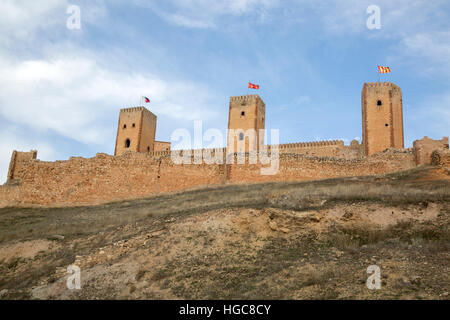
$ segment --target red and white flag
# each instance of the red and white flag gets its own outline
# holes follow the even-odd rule
[[[150,99],[144,96],[142,96],[143,101],[146,103],[150,103]]]
[[[259,89],[259,85],[253,84],[250,82],[248,84],[248,88],[253,89]]]
[[[378,65],[379,73],[390,73],[391,71],[389,67],[379,66]]]

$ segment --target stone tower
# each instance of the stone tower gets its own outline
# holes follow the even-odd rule
[[[375,153],[380,152],[388,148],[404,148],[403,120],[402,109],[402,98],[401,89],[393,83],[388,82],[365,83],[362,90],[362,130],[364,151],[365,155],[369,156]]]
[[[230,98],[228,126],[229,132],[227,140],[227,153],[236,152],[242,152],[257,151],[260,145],[264,145],[264,137],[259,135],[259,130],[265,128],[265,104],[259,96],[255,94],[255,95],[236,96]],[[254,135],[251,134],[253,129]]]
[[[151,112],[144,107],[135,107],[122,109],[120,111],[117,134],[115,149],[115,155],[120,155],[127,151],[144,152],[153,152],[154,150],[156,127],[157,117]]]

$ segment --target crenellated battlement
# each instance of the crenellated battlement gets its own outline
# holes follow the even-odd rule
[[[184,155],[188,154],[194,157],[203,155],[207,152],[209,152],[213,158],[216,154],[216,152],[220,152],[224,157],[226,153],[226,148],[205,148],[201,149],[187,149],[171,150],[167,150],[150,152],[149,155],[155,157],[162,157],[171,156],[173,152],[179,155]]]
[[[288,149],[307,148],[323,147],[332,146],[344,146],[344,142],[341,140],[325,140],[323,141],[302,142],[292,143],[282,144],[278,145],[279,150],[280,149]],[[268,149],[272,148],[272,144],[267,146]]]
[[[139,107],[124,108],[119,111],[122,113],[128,113],[144,111],[144,114],[149,114],[153,115],[153,113],[146,108],[142,106],[137,106]]]
[[[366,83],[363,85],[370,87],[376,87],[386,86],[390,86],[394,85],[390,82],[368,82],[370,83]]]
[[[391,82],[368,82],[370,83],[365,83],[364,86],[367,87],[371,88],[374,87],[384,87],[396,89],[399,89],[399,87],[393,83]]]
[[[245,101],[258,99],[263,100],[256,94],[252,94],[254,95],[250,95],[234,96],[230,97],[230,102],[241,102]]]
[[[293,143],[289,143],[277,145],[266,145],[265,148],[268,151],[277,146],[280,151],[290,151],[301,154],[303,149],[310,149],[328,147],[337,147],[339,148],[344,147],[344,140],[325,140],[323,141],[301,142]],[[215,155],[216,149],[210,148],[212,149],[193,149],[173,150],[169,150],[150,152],[150,156],[160,157],[165,156],[170,156],[172,152],[181,152],[181,154],[190,154],[194,155],[197,154],[201,154],[208,150],[213,155]],[[224,154],[226,154],[226,148],[217,148]]]
[[[120,112],[135,112],[147,110],[148,111],[145,107],[141,106],[137,107],[133,107],[120,109]]]

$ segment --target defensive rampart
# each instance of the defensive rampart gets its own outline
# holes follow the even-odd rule
[[[91,159],[74,157],[66,161],[47,162],[38,160],[31,160],[16,173],[15,179],[0,187],[0,206],[27,205],[39,205],[54,206],[96,204],[111,201],[138,198],[158,193],[185,190],[190,188],[235,183],[249,183],[269,181],[297,181],[321,179],[337,177],[381,174],[415,167],[414,156],[411,151],[388,150],[372,157],[348,160],[328,157],[319,157],[289,153],[280,153],[278,170],[272,175],[261,175],[261,167],[269,167],[269,165],[249,164],[247,160],[246,164],[207,164],[203,162],[196,164],[175,164],[164,151],[159,157],[145,153],[128,152],[120,156],[111,156],[102,153]]]

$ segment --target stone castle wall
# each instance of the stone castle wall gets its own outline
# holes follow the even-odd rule
[[[321,157],[330,157],[348,159],[355,159],[363,157],[363,146],[356,141],[352,141],[351,146],[345,146],[343,140],[331,140],[327,141],[302,142],[294,143],[290,143],[277,145],[279,153],[290,153]],[[152,156],[158,157],[163,156],[171,156],[171,150],[162,150],[149,153]],[[194,153],[199,152],[201,153],[206,151],[211,152],[214,154],[216,149],[200,149],[198,150],[182,150],[178,152],[188,151]],[[218,148],[223,155],[224,159],[227,151],[227,148]],[[265,148],[269,152],[275,147],[271,145],[266,145]]]
[[[225,180],[224,171],[220,169],[219,165],[174,165],[169,157],[156,158],[144,153],[129,152],[119,156],[112,156],[101,154],[89,159],[78,157],[73,157],[66,161],[47,162],[36,160],[32,161],[18,172],[16,184],[6,184],[0,187],[0,202],[4,205],[9,201],[9,205],[22,204],[57,205],[84,204],[92,204],[123,199],[137,198],[156,193],[187,189],[192,187],[223,184]]]
[[[279,168],[275,175],[263,175],[261,169],[271,165],[249,164],[248,153],[244,164],[238,164],[237,160],[238,154],[226,155],[226,148],[212,149],[141,152],[127,152],[119,156],[100,154],[93,158],[73,157],[66,161],[45,162],[36,159],[37,151],[13,152],[8,175],[8,182],[0,188],[0,207],[19,205],[43,205],[54,206],[77,205],[89,205],[118,200],[138,198],[155,194],[229,183],[251,183],[275,181],[301,181],[350,176],[359,176],[383,174],[411,168],[423,162],[450,168],[450,154],[448,148],[448,138],[433,140],[426,137],[414,142],[414,149],[395,149],[391,148],[368,157],[364,156],[364,146],[353,140],[348,147],[340,140],[282,144],[276,146],[266,145],[269,155],[276,147],[279,151]],[[191,164],[176,164],[172,162],[171,152],[176,152],[181,155],[187,153]],[[221,160],[220,163],[206,164],[201,158],[207,152]],[[235,160],[227,165],[230,155]]]
[[[413,144],[416,165],[432,164],[432,159],[431,155],[434,150],[442,150],[449,149],[449,141],[447,136],[442,139],[438,140],[431,139],[426,136],[419,140],[414,141]]]
[[[432,162],[430,162],[434,165],[440,166],[447,169],[448,170],[450,170],[450,150],[448,149],[439,149],[432,152],[431,157]]]
[[[15,179],[18,175],[21,169],[25,166],[32,160],[36,159],[37,157],[37,152],[36,150],[32,150],[29,152],[22,152],[14,150],[12,154],[10,163],[7,176],[7,181],[11,182],[10,181]]]
[[[363,157],[364,153],[363,146],[361,145],[355,140],[349,146],[345,146],[343,140],[331,140],[327,141],[320,141],[308,142],[294,143],[282,144],[278,146],[280,153],[290,153],[321,157],[329,157],[347,159],[355,159]],[[268,145],[266,149],[271,150],[272,146]]]
[[[165,151],[169,151],[171,147],[171,143],[170,142],[156,141],[155,139],[154,144],[154,152]]]
[[[414,167],[414,157],[411,151],[395,150],[392,149],[369,158],[349,159],[322,157],[315,157],[299,154],[280,153],[279,172],[274,175],[261,175],[260,167],[268,167],[268,165],[255,164],[253,165],[233,165],[229,167],[227,181],[231,183],[265,182],[274,181],[303,181],[352,176],[360,176],[382,174],[408,169]]]
[[[169,156],[163,155],[158,157],[145,153],[128,152],[120,156],[112,156],[101,154],[89,159],[74,157],[66,161],[46,162],[38,160],[32,160],[18,171],[16,177],[17,183],[0,186],[0,206],[27,205],[41,205],[54,206],[96,204],[111,201],[138,198],[160,193],[185,190],[190,188],[235,183],[247,183],[271,181],[298,181],[350,176],[357,176],[387,173],[414,167],[414,155],[409,151],[394,151],[390,150],[371,157],[350,160],[285,153],[281,153],[279,159],[279,171],[274,175],[260,175],[261,164],[174,164]]]

